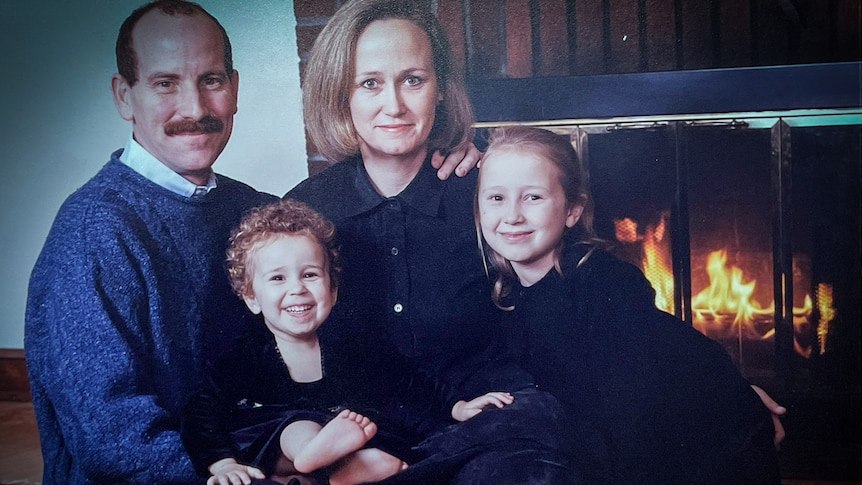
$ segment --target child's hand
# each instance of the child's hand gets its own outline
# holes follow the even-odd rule
[[[501,408],[508,404],[512,403],[514,399],[510,393],[506,392],[491,392],[478,397],[468,402],[462,400],[457,402],[452,409],[452,417],[458,421],[464,421],[471,418],[482,411],[485,406],[492,405]]]
[[[212,475],[207,481],[207,485],[249,485],[251,482],[251,478],[266,479],[265,475],[257,468],[237,463],[233,458],[226,458],[216,462],[209,466],[209,470]]]

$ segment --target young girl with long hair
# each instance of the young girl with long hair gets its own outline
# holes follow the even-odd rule
[[[538,388],[554,394],[566,406],[572,455],[586,483],[779,483],[770,414],[720,346],[673,316],[655,308],[653,289],[638,268],[619,260],[592,242],[591,209],[586,178],[570,143],[564,137],[536,128],[518,126],[498,128],[492,135],[480,169],[475,204],[476,225],[493,280],[493,301],[508,312],[502,323],[511,356],[535,378]]]

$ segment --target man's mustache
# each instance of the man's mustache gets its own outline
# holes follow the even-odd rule
[[[167,123],[164,127],[165,134],[169,136],[180,134],[193,133],[212,133],[221,132],[224,127],[224,123],[218,118],[211,116],[206,116],[198,120],[181,120]]]

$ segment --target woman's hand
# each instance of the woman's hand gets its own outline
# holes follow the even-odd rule
[[[508,404],[511,404],[514,400],[513,396],[507,392],[491,392],[478,397],[468,402],[463,400],[459,401],[453,406],[451,414],[454,419],[458,421],[464,421],[480,413],[485,406],[492,405],[501,408]]]
[[[476,148],[474,144],[470,143],[465,147],[458,147],[451,151],[445,156],[438,151],[434,152],[431,159],[431,163],[434,168],[438,169],[437,175],[440,180],[446,180],[454,170],[458,177],[464,177],[470,170],[478,165],[483,154]]]
[[[757,393],[763,403],[770,411],[775,431],[774,440],[774,444],[777,450],[778,449],[785,436],[785,431],[779,417],[786,413],[786,407],[781,406],[770,397],[764,390],[757,386],[751,385],[752,389]]]
[[[207,481],[207,485],[249,485],[252,478],[265,479],[265,475],[257,468],[237,463],[233,458],[226,458],[216,462],[209,466],[209,470],[212,475]]]

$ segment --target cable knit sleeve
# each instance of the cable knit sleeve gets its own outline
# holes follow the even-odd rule
[[[164,299],[183,298],[181,294],[161,294],[169,290],[154,275],[162,269],[153,257],[153,243],[134,234],[146,224],[132,214],[119,214],[96,204],[84,206],[66,205],[59,216],[32,275],[28,299],[26,349],[38,419],[46,464],[44,483],[193,483],[198,479],[180,440],[176,408],[182,397],[179,392],[194,375],[197,335],[191,335],[187,325],[176,325],[185,315],[162,318]]]

